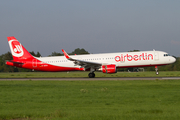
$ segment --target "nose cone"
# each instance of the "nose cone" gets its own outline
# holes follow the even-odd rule
[[[171,57],[171,61],[170,59],[171,63],[173,63],[177,60],[173,57]]]

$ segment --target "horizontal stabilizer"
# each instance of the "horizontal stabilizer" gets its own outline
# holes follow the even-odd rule
[[[24,63],[13,61],[6,61],[6,65],[14,66],[17,65],[21,65],[21,67]]]

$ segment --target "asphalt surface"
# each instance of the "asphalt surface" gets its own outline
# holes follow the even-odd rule
[[[86,80],[84,81],[89,80],[180,80],[180,77],[126,77],[110,78],[107,77],[103,78],[0,78],[0,81],[10,81],[15,80],[13,81],[18,80],[23,80],[21,81],[31,80],[35,81],[40,80],[50,80],[65,81],[71,81]]]

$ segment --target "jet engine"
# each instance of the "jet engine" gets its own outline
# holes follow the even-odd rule
[[[102,65],[102,72],[105,73],[109,74],[116,73],[117,73],[116,65],[112,64],[108,65]]]

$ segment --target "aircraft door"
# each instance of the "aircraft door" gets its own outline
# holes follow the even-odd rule
[[[154,54],[154,60],[157,60],[155,61],[159,60],[159,54],[160,53],[156,52]]]
[[[38,67],[37,66],[37,59],[33,59],[32,62],[33,69],[34,68]]]

